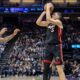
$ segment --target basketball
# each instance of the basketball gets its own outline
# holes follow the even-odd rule
[[[48,5],[50,8],[51,13],[54,9],[54,5],[52,3],[48,3],[44,5],[44,10],[46,11]]]

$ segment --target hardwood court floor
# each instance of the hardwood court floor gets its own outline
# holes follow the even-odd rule
[[[22,76],[24,77],[20,76],[21,77],[15,76],[17,77],[10,77],[4,78],[0,78],[0,80],[42,80],[42,77],[38,76],[40,77],[30,77]],[[58,80],[58,78],[57,77],[53,77],[55,78],[50,80]]]

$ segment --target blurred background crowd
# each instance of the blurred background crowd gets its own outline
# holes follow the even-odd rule
[[[41,61],[42,61],[44,56],[45,50],[45,45],[46,47],[45,42],[46,32],[46,28],[41,28],[34,26],[33,28],[32,24],[26,27],[29,28],[27,30],[29,31],[24,31],[24,32],[22,31],[16,38],[18,39],[14,40],[14,38],[11,43],[14,42],[14,44],[12,45],[9,43],[8,43],[4,45],[4,44],[5,43],[1,44],[2,48],[3,48],[0,54],[2,54],[1,58],[2,57],[4,57],[4,51],[7,46],[11,46],[10,50],[6,53],[7,59],[8,57],[6,64],[4,64],[4,65],[0,67],[1,69],[1,77],[13,76],[11,75],[15,76],[16,75],[20,76],[23,75],[29,76],[34,75],[39,75],[43,73],[43,66]],[[80,33],[78,29],[78,26],[76,30],[76,26],[77,26],[79,25],[75,25],[74,28],[72,25],[68,24],[66,28],[65,24],[66,25],[65,23],[64,28],[63,34],[64,32],[64,34],[62,38],[63,38],[63,45],[64,61],[64,70],[66,75],[71,75],[77,77],[79,77],[80,75],[80,64],[79,64],[80,62],[78,57],[80,50],[78,49],[71,49],[71,51],[70,53],[71,44],[78,43],[80,42],[80,35],[79,35]],[[54,75],[58,75],[54,66],[53,64],[52,73]],[[23,27],[23,31],[25,28],[25,27]],[[32,28],[31,30],[29,29]],[[66,51],[67,49],[67,53]],[[11,45],[8,45],[9,44]]]
[[[0,43],[0,74],[2,78],[5,77],[18,75],[19,76],[30,76],[41,75],[43,72],[43,66],[44,68],[42,61],[44,57],[45,50],[45,46],[46,28],[42,28],[36,25],[36,23],[35,23],[40,14],[43,10],[43,7],[46,2],[50,1],[54,2],[55,10],[56,11],[58,11],[62,13],[62,17],[63,27],[64,25],[62,40],[63,38],[63,47],[64,61],[64,65],[63,65],[66,76],[67,78],[68,76],[69,80],[74,80],[73,77],[77,78],[75,80],[77,80],[78,77],[80,77],[80,0],[0,0],[0,30],[5,27],[9,28],[8,29],[8,32],[3,35],[0,35],[0,39],[2,37],[4,37],[12,33],[12,31],[16,28],[20,28],[21,30],[21,32],[13,39],[7,43]],[[58,75],[54,64],[52,67],[52,75]],[[43,20],[45,20],[44,18]]]

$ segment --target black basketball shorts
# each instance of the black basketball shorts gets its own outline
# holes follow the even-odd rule
[[[49,64],[53,61],[51,60],[55,60],[55,65],[62,65],[63,63],[63,55],[62,48],[62,44],[58,44],[56,45],[46,45],[45,54],[44,55],[43,62],[45,63],[49,63]]]

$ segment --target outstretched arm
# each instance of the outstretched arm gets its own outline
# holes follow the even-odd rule
[[[19,29],[15,29],[13,33],[10,35],[6,37],[2,38],[0,38],[0,42],[5,42],[5,43],[9,41],[15,37],[20,30]]]
[[[46,9],[47,7],[46,12],[46,17],[47,21],[48,21],[58,26],[58,27],[63,28],[62,22],[59,20],[55,20],[52,18],[51,17],[50,13],[50,9],[52,6],[52,4],[51,3],[47,3],[47,5]]]
[[[48,21],[42,21],[43,18],[46,13],[44,10],[39,17],[36,22],[36,24],[40,26],[45,27],[48,25],[47,22]]]
[[[7,33],[7,28],[2,28],[0,31],[0,35],[3,35],[6,31]]]

